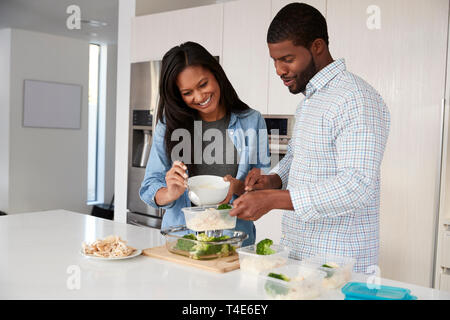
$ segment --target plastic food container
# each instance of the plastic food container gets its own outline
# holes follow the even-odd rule
[[[237,218],[229,215],[230,209],[226,209],[218,210],[218,205],[213,206],[191,207],[182,208],[185,218],[187,228],[197,232],[215,230],[234,229],[236,225]]]
[[[352,271],[356,260],[351,257],[340,256],[329,254],[318,254],[320,255],[313,256],[302,261],[302,264],[310,266],[318,269],[327,273],[322,283],[324,288],[333,289],[340,287],[352,279]]]
[[[265,272],[263,277],[264,281],[264,291],[267,298],[279,300],[311,300],[320,296],[323,292],[322,281],[326,274],[323,271],[300,264],[289,264],[282,267],[276,268]],[[270,273],[281,274],[287,276],[291,281],[285,281],[267,276]]]
[[[244,231],[224,230],[221,237],[211,238],[204,238],[207,236],[203,233],[199,234],[190,230],[185,226],[179,226],[168,229],[161,230],[161,234],[166,238],[166,247],[170,252],[188,257],[193,259],[202,260],[215,259],[221,257],[229,256],[235,253],[237,248],[242,247],[242,242],[248,238],[248,236]],[[205,239],[212,240],[210,241],[205,241]]]
[[[278,245],[271,245],[271,249],[277,251],[273,254],[269,255],[260,255],[256,254],[256,245],[249,246],[243,247],[237,250],[239,255],[240,269],[245,272],[256,274],[259,274],[267,270],[273,269],[284,265],[287,263],[290,250],[286,247]]]
[[[410,294],[412,292],[408,289],[396,287],[386,286],[381,285],[380,287],[370,288],[366,283],[350,282],[345,285],[341,290],[345,296],[345,300],[415,300],[418,298]]]

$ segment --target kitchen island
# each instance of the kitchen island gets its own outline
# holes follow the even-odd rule
[[[141,249],[164,245],[164,240],[157,229],[133,226],[64,210],[49,211],[17,214],[0,217],[0,299],[136,299],[169,300],[261,300],[266,299],[263,290],[264,282],[259,278],[237,270],[222,274],[210,272],[195,268],[144,256],[114,261],[100,261],[86,258],[80,253],[82,242],[90,243],[98,239],[102,239],[109,235],[117,235],[126,240],[128,245]],[[419,299],[450,299],[450,293],[382,278],[380,284],[407,288]],[[345,299],[339,288],[322,297],[328,299]],[[352,281],[366,282],[366,275],[354,274]]]

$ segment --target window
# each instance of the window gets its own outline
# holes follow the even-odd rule
[[[96,44],[89,44],[89,77],[88,100],[88,179],[88,190],[87,201],[89,205],[100,202],[98,189],[99,185],[98,177],[99,175],[99,163],[98,159],[99,149],[98,141],[99,133],[99,94],[100,72],[100,55],[101,47]]]

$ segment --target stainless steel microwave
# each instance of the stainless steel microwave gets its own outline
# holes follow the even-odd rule
[[[269,142],[269,149],[272,156],[276,154],[280,155],[281,159],[287,152],[287,147],[290,140],[292,136],[294,126],[295,118],[294,116],[286,115],[263,115],[265,120],[268,132]]]
[[[295,116],[285,115],[263,115],[265,120],[269,136],[272,137],[276,136],[281,139],[291,139],[295,120]]]

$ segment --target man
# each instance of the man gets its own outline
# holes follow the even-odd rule
[[[389,111],[379,94],[363,80],[347,71],[344,60],[333,60],[328,48],[328,35],[326,20],[317,9],[302,3],[291,3],[280,10],[273,20],[268,30],[267,40],[270,54],[274,62],[277,73],[292,94],[304,93],[305,97],[296,110],[296,121],[292,138],[286,155],[268,175],[263,175],[259,169],[252,170],[245,179],[247,193],[233,202],[235,208],[230,214],[242,219],[257,220],[272,209],[283,209],[281,243],[291,249],[291,257],[300,260],[319,253],[356,257],[355,272],[368,272],[367,267],[378,264],[379,234],[380,167],[389,131],[390,119]]]

